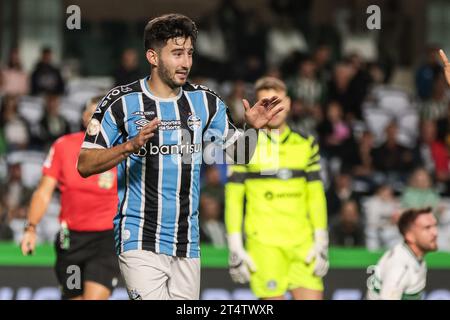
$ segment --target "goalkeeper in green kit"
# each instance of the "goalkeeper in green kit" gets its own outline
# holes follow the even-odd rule
[[[286,108],[272,119],[265,130],[260,130],[256,149],[249,165],[233,165],[229,167],[228,181],[225,187],[225,219],[228,237],[230,274],[234,282],[245,283],[250,281],[250,286],[254,294],[260,299],[283,299],[288,290],[294,299],[323,299],[323,285],[322,278],[328,272],[328,240],[326,202],[323,185],[319,175],[320,169],[319,146],[313,136],[291,130],[286,123],[291,103],[285,85],[281,80],[266,76],[255,83],[256,99],[275,95],[283,99],[280,104]],[[242,229],[243,221],[245,230],[243,235]],[[244,201],[245,203],[245,222],[244,218]],[[244,248],[243,238],[246,239]]]

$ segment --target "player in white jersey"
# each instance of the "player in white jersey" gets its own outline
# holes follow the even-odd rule
[[[421,299],[426,285],[426,277],[427,269],[424,257],[426,253],[437,250],[437,221],[432,212],[431,208],[423,209],[411,209],[404,212],[400,218],[398,224],[399,229],[405,241],[398,244],[384,254],[372,271],[373,273],[369,278],[367,282],[368,289],[367,294],[367,300],[402,300]]]

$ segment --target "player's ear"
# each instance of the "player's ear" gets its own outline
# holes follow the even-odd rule
[[[288,96],[286,96],[286,105],[285,107],[290,110],[292,101],[291,102],[291,98]]]
[[[410,230],[406,232],[404,237],[407,244],[408,243],[414,243],[414,237],[411,231]]]
[[[158,66],[158,56],[156,51],[152,49],[148,49],[150,50],[147,50],[146,55],[147,61],[153,66]]]

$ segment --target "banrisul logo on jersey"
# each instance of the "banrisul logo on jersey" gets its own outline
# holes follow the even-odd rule
[[[150,155],[163,154],[161,155],[182,154],[191,154],[201,152],[201,144],[199,143],[197,144],[190,144],[168,145],[160,145],[162,146],[154,145],[150,144],[149,149],[149,151]]]
[[[150,144],[143,147],[142,146],[138,153],[134,153],[135,156],[144,157],[148,155],[159,155],[157,154],[166,155],[181,155],[192,154],[201,152],[202,148],[202,144],[199,143],[195,144],[182,144],[164,145],[158,146],[160,145],[154,145],[150,143]]]
[[[194,115],[191,115],[187,120],[187,124],[190,129],[194,131],[199,128],[201,127],[201,120],[198,116]]]

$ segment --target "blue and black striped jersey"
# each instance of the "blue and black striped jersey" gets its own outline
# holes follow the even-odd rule
[[[198,212],[200,189],[200,167],[202,160],[202,149],[204,136],[214,136],[222,144],[235,139],[233,134],[238,134],[227,111],[227,107],[217,95],[206,87],[185,83],[177,97],[166,99],[155,97],[150,91],[147,84],[148,77],[130,84],[114,88],[101,101],[89,124],[82,148],[109,148],[127,141],[137,135],[140,129],[157,116],[161,122],[155,134],[139,152],[130,156],[118,165],[118,191],[119,201],[117,214],[114,219],[116,250],[119,253],[135,249],[147,250],[173,256],[199,258],[199,235]]]

